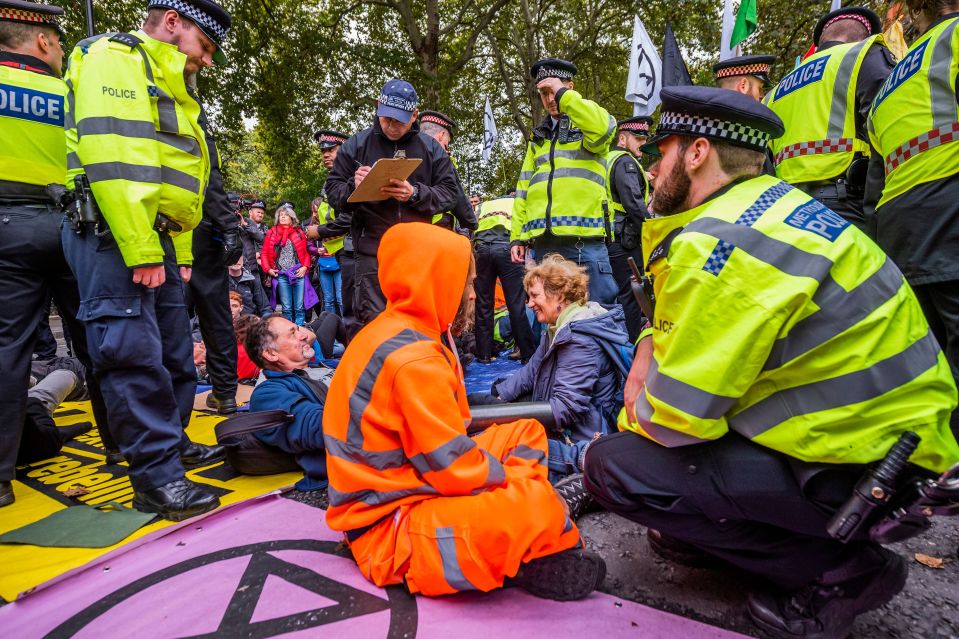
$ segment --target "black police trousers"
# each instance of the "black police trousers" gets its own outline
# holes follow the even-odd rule
[[[851,494],[864,466],[808,464],[758,445],[733,432],[713,442],[668,449],[636,433],[622,432],[597,440],[587,451],[585,462],[585,486],[606,509],[695,546],[712,555],[786,590],[799,589],[870,545],[865,532],[845,545],[832,539],[826,532],[827,521]]]
[[[635,343],[638,338],[645,319],[632,291],[631,284],[632,272],[626,259],[633,257],[638,267],[643,269],[642,249],[638,247],[632,250],[624,249],[619,242],[611,242],[608,247],[609,258],[613,277],[618,287],[616,301],[623,307],[628,335],[631,343]]]
[[[386,309],[386,299],[381,289],[378,278],[378,261],[376,257],[355,253],[355,260],[353,302],[353,310],[355,315],[357,330],[370,322]]]
[[[531,327],[525,311],[526,295],[523,286],[524,268],[522,264],[511,262],[509,241],[489,242],[477,241],[475,245],[476,275],[474,286],[476,295],[475,310],[476,326],[475,330],[476,346],[476,354],[479,359],[488,359],[492,356],[494,328],[495,283],[498,276],[502,284],[508,310],[511,329],[518,349],[524,362],[533,356],[536,346]]]
[[[942,282],[914,285],[912,287],[933,333],[945,354],[955,381],[959,385],[959,281],[952,280]],[[954,435],[959,438],[959,407],[951,415],[950,426]]]
[[[106,429],[106,413],[98,386],[92,376],[86,338],[82,327],[76,319],[80,299],[75,278],[64,257],[60,229],[64,216],[56,207],[45,205],[7,205],[0,203],[0,310],[0,443],[0,481],[12,481],[26,412],[28,385],[37,329],[41,316],[48,312],[50,295],[57,304],[63,322],[72,329],[74,354],[87,368],[87,381],[96,422],[102,429]]]
[[[193,231],[193,248],[194,262],[188,289],[190,298],[187,302],[192,303],[199,321],[200,331],[207,351],[207,370],[213,388],[211,393],[218,398],[235,398],[237,386],[237,347],[229,301],[229,274],[222,262],[223,252],[222,243],[214,238],[211,224],[204,220]]]

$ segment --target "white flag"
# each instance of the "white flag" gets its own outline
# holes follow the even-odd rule
[[[830,11],[834,11],[839,9],[842,8],[842,0],[832,0],[831,4],[831,8]]]
[[[733,10],[733,0],[725,0],[724,5],[721,39],[720,56],[721,61],[740,55],[740,48],[738,45],[734,50],[730,45],[735,24],[735,13]]]
[[[489,158],[498,136],[494,118],[489,99],[487,96],[485,107],[484,116],[484,131],[482,143],[482,158],[484,162],[489,161]]]
[[[641,20],[635,15],[628,76],[626,87],[625,99],[634,103],[634,116],[647,116],[651,115],[660,102],[660,96],[662,69],[662,61],[658,51],[652,42]]]

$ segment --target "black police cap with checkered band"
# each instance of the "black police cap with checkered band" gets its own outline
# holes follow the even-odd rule
[[[214,62],[218,65],[226,65],[226,58],[223,52],[222,47],[232,23],[231,15],[221,6],[212,0],[148,0],[148,9],[159,8],[174,10],[183,17],[188,18],[216,45],[217,49],[213,56]]]
[[[577,74],[577,68],[575,64],[569,61],[555,58],[547,58],[538,61],[531,66],[530,71],[530,75],[533,80],[537,82],[549,77],[554,77],[564,81],[570,81]]]
[[[764,152],[770,140],[780,137],[784,132],[783,122],[772,110],[750,97],[740,93],[712,87],[684,86],[663,88],[661,92],[662,106],[661,117],[654,136],[642,148],[643,153],[658,155],[656,144],[672,135],[680,135],[711,138],[758,151]]]
[[[778,60],[776,55],[745,55],[731,58],[715,63],[712,67],[717,81],[727,77],[746,76],[750,75],[759,78],[767,87],[771,84],[769,76],[770,67]]]
[[[38,3],[25,0],[0,0],[0,21],[5,21],[52,27],[63,37],[63,31],[58,19],[64,14],[64,10],[59,6],[38,4]]]

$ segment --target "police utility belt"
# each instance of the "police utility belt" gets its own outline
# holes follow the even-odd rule
[[[104,227],[103,233],[109,232],[105,221],[97,204],[86,175],[79,174],[74,177],[74,190],[68,190],[62,185],[56,183],[47,185],[46,190],[51,199],[64,213],[69,219],[76,233],[82,233],[85,225],[92,225],[97,234],[101,234],[100,227]],[[159,233],[179,232],[183,230],[181,225],[172,220],[158,211],[152,228]]]

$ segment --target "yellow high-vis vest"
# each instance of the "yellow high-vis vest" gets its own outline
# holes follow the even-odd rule
[[[882,458],[903,431],[914,431],[923,439],[910,461],[939,473],[959,460],[959,448],[948,424],[958,399],[948,362],[930,330],[917,299],[894,263],[856,228],[816,200],[775,177],[762,176],[737,184],[724,194],[684,214],[680,234],[669,235],[676,225],[671,216],[647,220],[643,228],[642,249],[654,282],[657,303],[652,323],[653,359],[635,410],[639,423],[628,423],[624,410],[619,425],[670,447],[715,440],[732,430],[761,445],[808,462],[867,463]]]
[[[622,204],[613,197],[612,188],[612,172],[616,162],[621,156],[629,156],[636,164],[643,181],[644,187],[644,201],[648,205],[650,197],[650,192],[648,176],[637,159],[630,152],[620,149],[616,149],[609,152],[606,157],[606,171],[607,199],[609,211],[610,228],[614,231],[611,240],[615,240],[615,231],[618,221],[624,219],[626,215],[625,209]]]
[[[952,18],[937,25],[918,39],[894,69],[874,100],[867,126],[873,147],[883,156],[885,165],[885,184],[878,208],[916,185],[959,174],[959,111],[954,83],[959,72],[959,18]]]
[[[65,135],[63,130],[66,86],[62,79],[49,75],[15,67],[0,65],[0,172],[0,180],[42,187],[52,183],[63,184],[66,173]]]
[[[856,137],[855,116],[856,80],[865,57],[871,46],[883,43],[881,33],[859,42],[839,45],[819,51],[808,58],[796,69],[784,77],[763,101],[782,119],[785,126],[785,134],[771,143],[777,177],[793,184],[829,180],[843,175],[850,165],[856,152],[869,156],[869,146],[867,142]]]
[[[511,197],[501,197],[489,201],[481,202],[477,209],[477,215],[478,225],[476,231],[477,234],[497,227],[500,227],[509,232],[511,225],[515,198]]]
[[[186,86],[183,72],[187,57],[174,46],[154,39],[140,30],[134,34],[105,34],[79,42],[70,57],[66,76],[68,108],[66,112],[68,188],[73,188],[73,176],[85,172],[99,207],[110,228],[127,266],[163,263],[163,250],[153,224],[159,212],[181,226],[184,231],[172,234],[179,264],[192,264],[191,231],[199,223],[210,170],[209,151],[200,121],[201,106]]]
[[[560,91],[557,101],[561,112],[558,134],[551,134],[547,137],[535,134],[528,146],[517,185],[510,240],[530,241],[549,231],[554,236],[600,238],[608,235],[606,176],[606,155],[616,130],[616,121],[605,109],[571,89]]]
[[[330,255],[334,255],[344,248],[345,235],[322,240],[323,245]],[[335,219],[335,213],[328,203],[324,201],[320,205],[317,211],[317,215],[320,225],[327,224]]]

